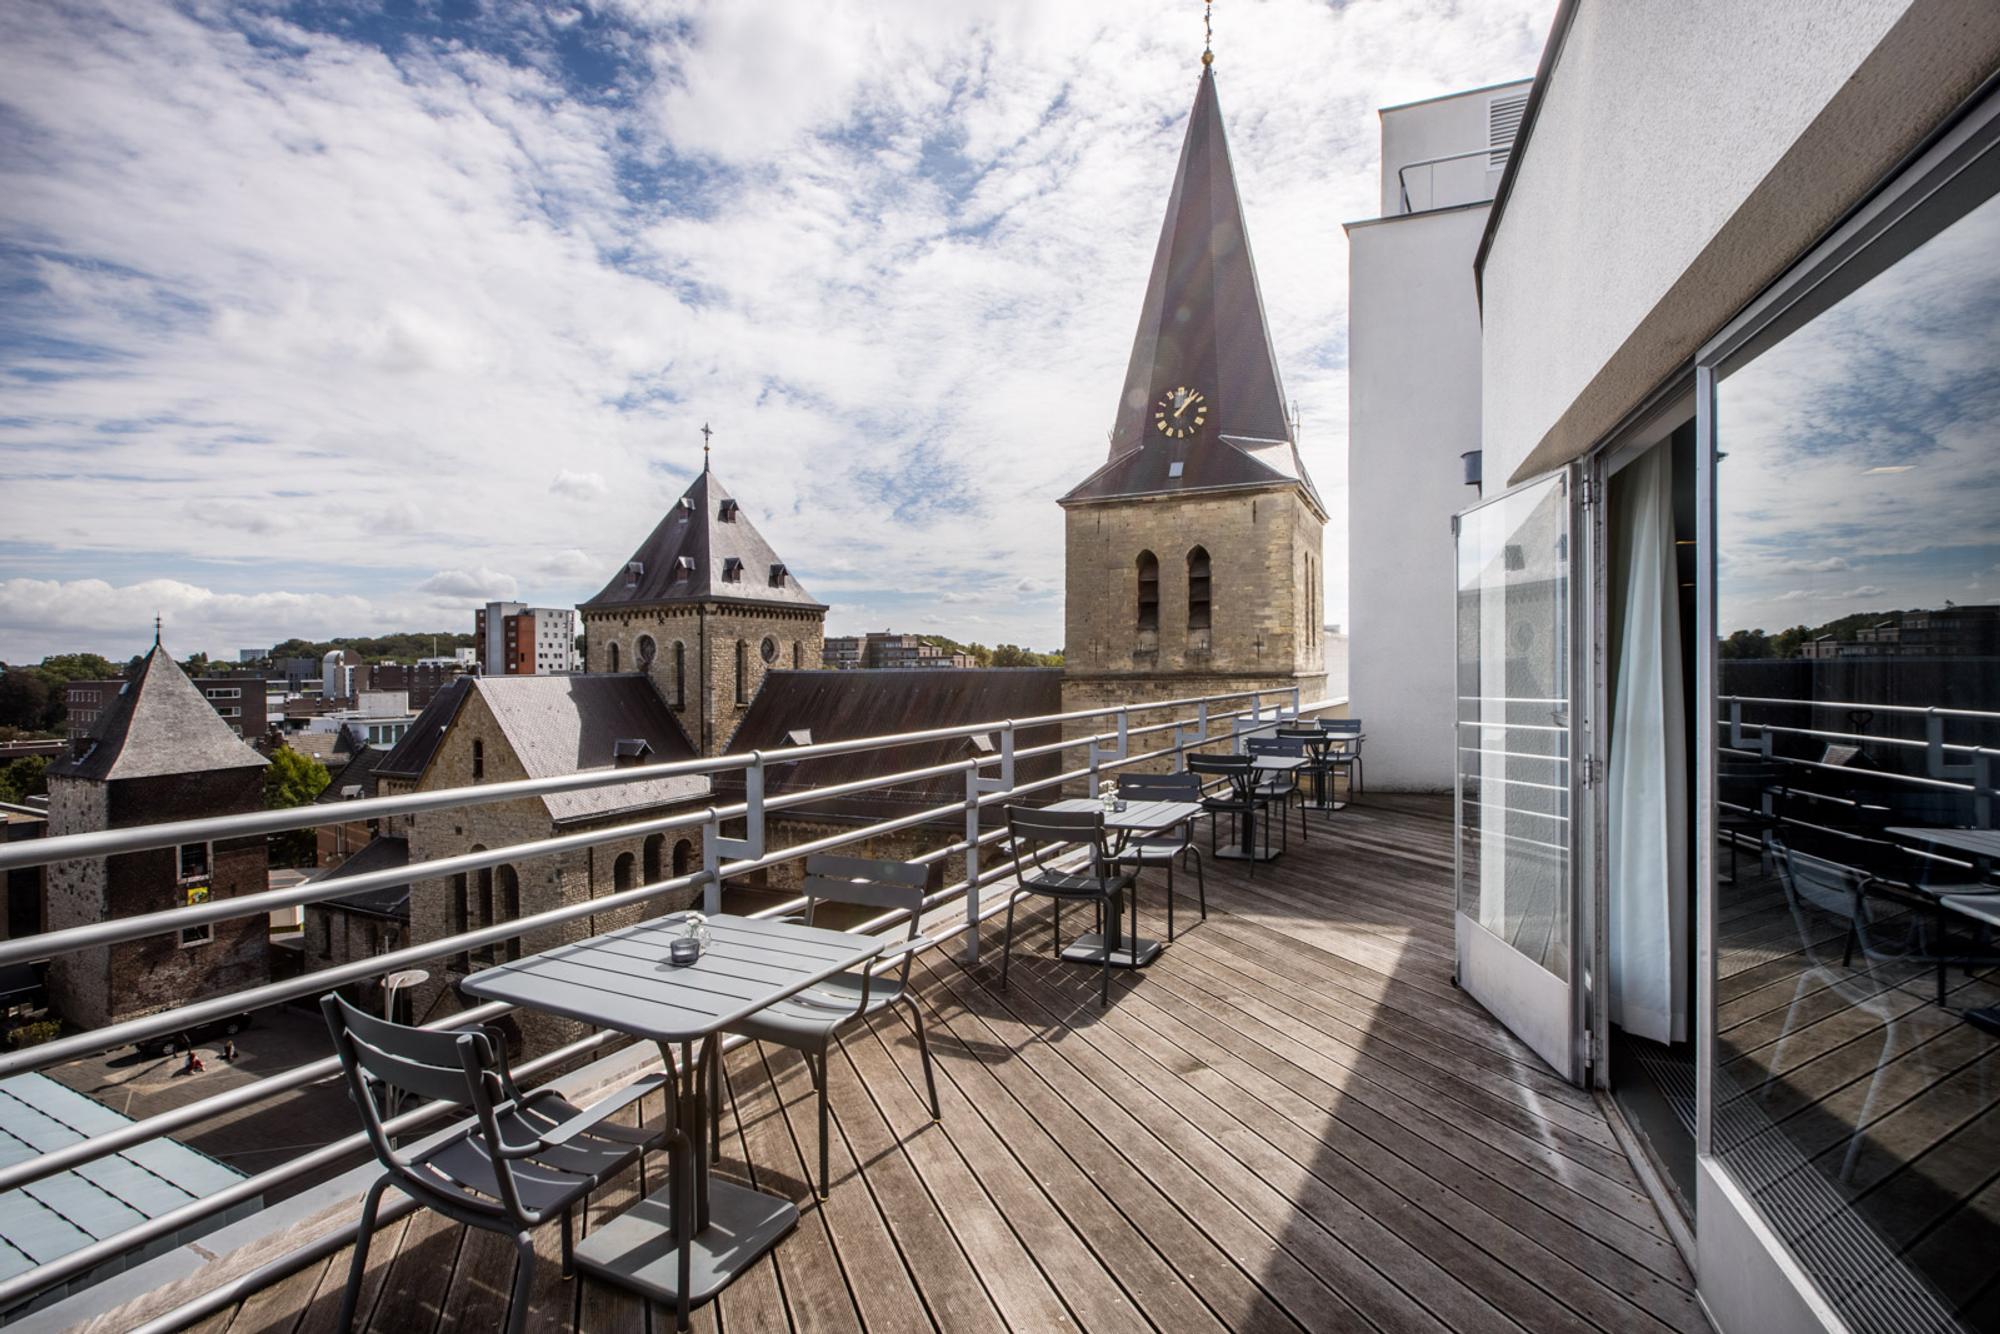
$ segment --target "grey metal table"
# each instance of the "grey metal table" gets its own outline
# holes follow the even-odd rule
[[[1988,928],[2000,929],[2000,894],[1945,895],[1939,899],[1939,907],[1971,919]],[[1966,1010],[1962,1013],[1966,1021],[1987,1032],[2000,1035],[2000,1006],[1988,1006]]]
[[[1280,852],[1271,849],[1257,850],[1255,843],[1257,813],[1253,802],[1240,821],[1241,835],[1238,846],[1219,848],[1214,855],[1221,859],[1260,861],[1274,860]],[[1252,788],[1270,775],[1296,772],[1312,763],[1307,757],[1267,756],[1254,757],[1250,770],[1249,783]]]
[[[2000,830],[1932,827],[1889,827],[1886,832],[1895,837],[1925,842],[1971,856],[1980,875],[1988,874],[2000,856]]]
[[[669,943],[685,923],[685,913],[671,915],[474,973],[462,982],[464,992],[601,1026],[658,1042],[667,1071],[676,1072],[667,1108],[670,1183],[591,1232],[574,1250],[576,1265],[678,1309],[679,1328],[687,1328],[691,1306],[711,1298],[797,1224],[798,1208],[788,1200],[710,1177],[710,1089],[718,1076],[723,1029],[818,982],[863,964],[881,951],[884,942],[874,937],[730,915],[708,917],[711,941],[696,963],[676,967],[668,958]]]
[[[1081,798],[1052,803],[1049,810],[1086,813],[1102,811],[1106,829],[1119,835],[1121,846],[1129,837],[1161,832],[1199,817],[1203,810],[1198,803],[1167,801],[1125,801],[1123,809],[1106,809],[1100,800]],[[1161,951],[1161,942],[1137,934],[1137,904],[1133,903],[1132,932],[1128,938],[1121,934],[1118,911],[1113,913],[1108,933],[1089,932],[1078,937],[1060,956],[1067,961],[1104,964],[1107,936],[1116,943],[1109,949],[1111,967],[1141,967],[1153,961]]]

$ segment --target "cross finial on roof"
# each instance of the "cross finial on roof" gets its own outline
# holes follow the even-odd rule
[[[701,430],[704,440],[703,448],[704,452],[704,472],[709,471],[710,444],[711,427],[705,422]]]
[[[1205,68],[1211,66],[1213,61],[1212,44],[1212,0],[1206,0],[1204,7],[1204,50],[1200,61]]]
[[[160,647],[162,635],[162,620],[160,616],[156,614],[155,619],[155,639],[154,648]]]

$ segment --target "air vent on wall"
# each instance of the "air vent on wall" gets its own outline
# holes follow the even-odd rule
[[[1520,130],[1528,99],[1526,90],[1493,98],[1489,102],[1489,170],[1503,170],[1506,166],[1513,146]]]

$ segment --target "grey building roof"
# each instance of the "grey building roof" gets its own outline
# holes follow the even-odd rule
[[[781,757],[793,735],[808,734],[814,743],[1061,713],[1060,669],[916,669],[841,670],[784,670],[769,672],[730,744],[730,752],[766,751],[766,792],[769,796],[967,759],[972,753],[963,738],[786,762]],[[828,799],[784,811],[782,818],[883,818],[964,798],[963,775],[951,774],[901,786]],[[1058,770],[1055,755],[1017,762],[1017,780],[1053,776]],[[1021,729],[1016,744],[1021,748],[1060,740],[1059,726]],[[717,796],[723,800],[741,799],[740,772],[718,775]]]
[[[375,777],[421,778],[470,694],[476,690],[493,714],[505,739],[530,778],[552,777],[614,765],[619,740],[642,739],[651,747],[651,764],[695,758],[692,746],[649,677],[638,673],[611,674],[462,677],[443,690],[419,716],[403,739],[372,769]],[[708,779],[691,775],[545,796],[543,800],[554,822],[582,820],[674,803],[707,794]]]
[[[368,873],[407,867],[410,861],[407,838],[383,835],[372,838],[367,844],[336,867],[315,878],[318,883],[327,883]],[[405,883],[372,889],[327,901],[331,904],[408,923],[410,887]]]
[[[635,606],[720,601],[824,610],[798,582],[712,471],[705,468],[611,581],[579,609],[587,612]]]
[[[363,746],[343,765],[334,771],[328,784],[316,800],[316,804],[334,804],[351,798],[342,794],[347,787],[359,787],[361,798],[371,798],[378,795],[375,771],[391,754],[390,748]]]
[[[103,709],[80,753],[51,764],[51,775],[106,781],[264,767],[267,761],[242,740],[157,642],[134,676],[123,683],[109,705]]]
[[[241,1181],[240,1173],[177,1141],[160,1137],[0,1195],[0,1279],[8,1279]],[[10,1165],[131,1123],[129,1118],[39,1073],[0,1080],[0,1165]]]
[[[1066,505],[1134,496],[1297,484],[1325,511],[1300,461],[1253,263],[1211,68],[1203,68],[1168,204],[1105,464],[1062,498]],[[1205,397],[1206,417],[1201,426],[1179,440],[1166,437],[1154,425],[1158,404],[1180,386],[1195,390]]]

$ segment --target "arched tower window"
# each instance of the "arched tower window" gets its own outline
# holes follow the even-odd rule
[[[745,641],[737,640],[734,647],[735,703],[739,705],[748,704],[748,647]]]
[[[637,671],[649,672],[657,651],[656,641],[649,635],[642,635],[637,641],[635,647]]]
[[[648,884],[657,883],[662,877],[662,856],[665,840],[664,834],[654,834],[646,838],[643,845],[643,870],[644,882]]]
[[[685,644],[681,641],[675,641],[673,648],[673,706],[677,708],[683,707],[685,703]]]
[[[484,776],[484,763],[483,740],[475,739],[472,742],[471,756],[472,768],[472,777],[475,782],[482,780]]]
[[[614,892],[621,892],[633,888],[634,884],[635,859],[632,853],[626,852],[618,855],[614,862],[613,883]]]
[[[1187,625],[1190,630],[1210,628],[1211,623],[1211,560],[1204,547],[1196,546],[1187,555],[1188,593]]]
[[[672,875],[677,878],[689,874],[692,869],[692,844],[690,840],[682,839],[675,843],[672,855]]]
[[[503,865],[495,872],[498,895],[497,911],[500,921],[514,921],[519,919],[521,909],[518,874],[513,865]],[[521,937],[515,936],[507,939],[505,943],[505,957],[511,961],[519,958],[521,953]]]
[[[1136,628],[1142,632],[1157,632],[1159,625],[1159,561],[1151,551],[1142,551],[1137,558],[1137,597]]]
[[[608,646],[607,653],[607,670],[612,673],[620,672],[620,654],[619,645],[613,640]]]

